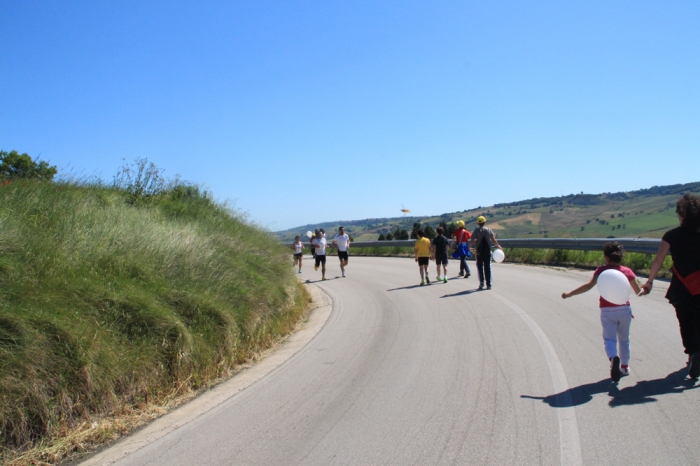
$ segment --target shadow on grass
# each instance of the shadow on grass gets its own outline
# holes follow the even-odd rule
[[[554,408],[564,408],[581,405],[590,402],[596,394],[607,393],[611,398],[608,404],[612,407],[641,404],[658,401],[655,396],[678,393],[697,388],[694,380],[686,378],[688,368],[684,368],[669,374],[663,378],[651,380],[639,381],[633,386],[626,387],[620,390],[617,384],[608,378],[593,383],[581,385],[562,392],[544,397],[538,397],[521,394],[521,398],[541,400]]]

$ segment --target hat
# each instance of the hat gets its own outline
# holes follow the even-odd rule
[[[477,223],[479,224],[483,224],[486,223],[486,218],[483,216],[479,216],[477,219]]]
[[[460,227],[464,227],[465,223],[463,220],[459,220],[455,223]]]
[[[319,228],[319,232],[321,233],[325,233],[325,230],[321,228],[320,230]]]

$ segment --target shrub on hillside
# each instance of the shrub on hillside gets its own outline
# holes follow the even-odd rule
[[[161,171],[154,163],[150,162],[145,158],[137,158],[133,164],[125,163],[120,169],[114,179],[114,186],[124,190],[129,194],[128,203],[135,204],[156,199],[166,191],[166,183]]]
[[[57,167],[49,165],[46,161],[34,161],[31,156],[26,153],[20,154],[15,150],[10,152],[0,151],[0,180],[29,179],[48,180],[52,180],[57,173]]]

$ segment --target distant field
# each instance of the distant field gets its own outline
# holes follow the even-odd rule
[[[316,225],[306,225],[275,233],[283,241],[291,241],[296,234],[317,228],[333,231],[342,224],[355,241],[366,241],[375,240],[382,234],[393,232],[398,228],[410,231],[415,223],[437,227],[442,221],[447,224],[462,219],[470,230],[476,227],[476,217],[480,215],[487,217],[488,224],[498,236],[503,238],[570,237],[638,237],[659,238],[669,229],[678,225],[675,204],[684,192],[700,193],[700,182],[681,185],[665,186],[625,193],[583,194],[534,199],[487,207],[479,207],[457,212],[425,217],[403,217],[327,222]]]

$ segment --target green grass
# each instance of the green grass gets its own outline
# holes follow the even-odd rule
[[[499,238],[582,237],[640,237],[659,238],[668,230],[677,226],[678,222],[675,212],[675,204],[685,191],[700,194],[698,182],[635,192],[592,195],[597,201],[586,205],[576,202],[573,195],[547,199],[531,200],[500,205],[472,208],[462,211],[429,216],[409,217],[379,218],[337,222],[327,222],[316,225],[306,225],[275,233],[282,241],[291,241],[295,235],[318,228],[334,231],[342,224],[348,233],[358,241],[376,240],[379,235],[395,231],[397,227],[410,231],[415,222],[437,227],[440,222],[450,223],[461,219],[467,222],[467,229],[471,231],[476,227],[476,217],[484,214],[487,218],[487,226],[491,227]]]
[[[560,250],[556,249],[535,249],[505,248],[507,262],[534,264],[592,268],[604,265],[603,251]],[[630,268],[637,274],[646,275],[649,271],[654,254],[626,253],[623,258],[623,265]],[[670,256],[665,259],[659,277],[671,277],[671,271],[672,261]]]
[[[158,203],[128,205],[126,192],[112,188],[48,182],[15,182],[0,186],[0,461],[45,439],[58,435],[80,422],[113,413],[125,406],[137,406],[147,400],[163,400],[177,392],[197,389],[222,376],[287,334],[306,312],[309,296],[294,276],[288,251],[270,235],[192,186],[180,186],[165,193]]]

